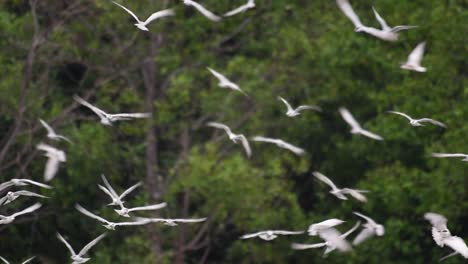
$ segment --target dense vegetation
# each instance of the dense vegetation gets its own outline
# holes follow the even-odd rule
[[[73,0],[68,1],[6,0],[0,2],[0,182],[15,178],[29,178],[41,181],[46,159],[34,148],[38,142],[48,142],[66,151],[67,159],[52,182],[53,190],[30,189],[51,197],[37,213],[18,218],[13,224],[0,227],[0,255],[15,262],[35,254],[42,263],[65,263],[69,261],[68,251],[54,236],[59,230],[77,249],[106,230],[97,222],[78,213],[73,206],[79,203],[109,219],[119,220],[110,208],[103,206],[110,201],[97,187],[102,173],[120,190],[142,180],[145,185],[126,200],[133,206],[165,201],[170,205],[156,214],[139,214],[146,216],[179,217],[210,217],[206,223],[171,227],[156,224],[113,231],[91,251],[92,263],[323,263],[322,250],[292,251],[290,242],[319,242],[318,238],[304,236],[282,237],[272,241],[238,239],[242,234],[268,229],[302,230],[312,223],[330,218],[339,218],[347,221],[339,230],[349,229],[357,219],[351,211],[361,211],[386,226],[385,236],[367,241],[349,254],[332,253],[325,263],[431,263],[452,251],[437,247],[430,237],[430,224],[421,217],[429,210],[448,216],[451,232],[468,239],[467,164],[455,159],[434,159],[431,152],[468,152],[468,123],[467,2],[460,0],[432,1],[417,0],[407,1],[352,1],[363,23],[378,27],[370,6],[376,7],[389,24],[420,25],[418,29],[402,32],[399,42],[389,43],[353,31],[353,26],[332,1],[257,0],[257,8],[215,24],[179,1],[163,0],[120,1],[143,18],[157,10],[173,6],[177,15],[150,23],[150,33],[138,30],[130,16],[109,1]],[[233,145],[222,132],[205,126],[206,121],[222,122],[248,137],[259,135],[280,138],[306,149],[307,155],[300,157],[272,145],[252,142],[253,156],[247,160],[240,145]],[[118,123],[111,127],[102,126],[92,112],[73,101],[75,93],[109,112],[152,111],[152,119]],[[327,175],[339,185],[370,190],[368,203],[338,200],[328,193],[329,189],[310,174],[317,170]],[[365,127],[383,136],[382,142],[352,135],[336,109],[345,105]],[[424,74],[400,70],[399,66],[419,41],[427,41],[426,55],[422,61],[429,71]],[[433,126],[411,127],[404,118],[388,114],[387,110],[399,110],[417,117],[432,117],[448,124],[447,130]],[[284,116],[285,108],[276,96],[284,96],[294,105],[307,103],[319,105],[324,112],[306,112],[295,118]],[[249,96],[219,88],[206,67],[211,67],[225,74],[240,85]],[[46,119],[59,132],[70,137],[74,144],[48,141],[38,118]],[[202,0],[202,4],[216,13],[225,13],[246,1]],[[0,209],[2,214],[32,205],[34,198],[22,198]],[[459,256],[449,259],[446,263],[464,263],[464,259]]]

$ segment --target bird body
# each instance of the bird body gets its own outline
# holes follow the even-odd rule
[[[84,258],[83,256],[94,246],[101,240],[106,236],[106,233],[102,234],[90,242],[84,247],[81,250],[78,254],[77,254],[68,242],[64,239],[60,233],[57,233],[57,237],[67,248],[70,252],[72,261],[77,264],[80,263],[84,263],[90,260],[90,258]]]
[[[426,68],[421,66],[421,62],[424,54],[425,44],[427,43],[423,42],[420,42],[416,47],[410,54],[408,57],[407,61],[400,66],[402,69],[414,71],[419,72],[426,72],[427,70]]]
[[[45,196],[32,192],[24,190],[19,190],[21,191],[9,192],[4,196],[5,197],[0,198],[0,205],[4,205],[10,203],[15,200],[21,196],[31,196],[43,198],[47,198],[49,197]]]
[[[211,68],[207,67],[207,68],[212,74],[214,76],[218,79],[218,86],[222,88],[226,88],[241,92],[242,93],[247,96],[247,94],[235,83],[231,81],[226,77],[220,73],[216,71]]]
[[[433,119],[427,118],[414,119],[408,115],[404,113],[395,111],[387,111],[390,113],[396,114],[404,117],[409,120],[410,124],[413,126],[425,126],[421,123],[430,123],[434,125],[435,125],[446,128],[445,127],[447,126],[445,124],[439,121]]]
[[[307,110],[312,110],[321,111],[321,109],[319,107],[310,105],[302,105],[294,109],[284,98],[280,97],[277,98],[280,100],[286,105],[287,109],[286,115],[290,117],[294,117],[300,115],[300,111]]]
[[[352,128],[350,132],[353,134],[358,134],[377,140],[382,140],[384,139],[380,136],[364,129],[362,128],[352,115],[346,108],[340,106],[339,111],[342,117],[351,127]]]
[[[154,13],[148,17],[145,21],[141,21],[134,13],[122,5],[114,1],[112,1],[112,2],[120,7],[130,14],[137,22],[138,23],[134,24],[135,26],[141,30],[146,31],[150,31],[147,27],[148,24],[157,19],[164,17],[170,16],[174,16],[175,14],[174,10],[172,9],[168,9],[159,11]]]
[[[40,119],[39,120],[42,126],[46,129],[48,133],[47,132],[47,137],[53,140],[59,141],[60,140],[64,140],[70,143],[72,142],[66,137],[62,135],[57,134],[52,128],[51,126],[47,124],[44,120]]]
[[[106,177],[102,174],[101,177],[105,185],[105,187],[101,185],[98,184],[98,187],[112,199],[112,202],[107,206],[114,206],[118,205],[119,206],[124,207],[123,205],[124,201],[123,200],[125,196],[126,196],[133,191],[133,190],[142,185],[142,184],[143,183],[139,182],[125,190],[122,194],[118,195],[108,181]]]
[[[245,136],[241,134],[234,134],[229,127],[221,123],[213,122],[209,122],[208,121],[207,126],[213,127],[219,129],[223,129],[227,134],[230,140],[234,142],[236,144],[239,142],[241,142],[245,151],[247,156],[250,157],[252,153],[249,142]]]
[[[295,231],[275,230],[265,230],[267,231],[262,231],[255,233],[243,235],[240,239],[247,239],[251,238],[258,237],[261,239],[268,241],[270,241],[278,237],[278,235],[297,235],[302,234],[305,232],[303,231]]]
[[[384,226],[380,224],[378,224],[372,219],[364,215],[357,212],[352,212],[356,215],[362,218],[368,222],[363,225],[364,228],[356,237],[353,242],[353,245],[357,245],[363,242],[371,237],[375,235],[379,236],[383,236],[385,232]]]
[[[61,162],[66,162],[66,156],[65,152],[49,145],[42,143],[37,144],[37,149],[44,151],[45,151],[45,156],[49,158],[48,159],[44,172],[44,179],[46,182],[52,180],[55,176],[58,170],[59,166]]]
[[[363,202],[367,202],[367,198],[361,193],[363,193],[369,192],[366,190],[361,190],[346,188],[339,188],[326,176],[319,172],[313,172],[313,175],[318,179],[328,185],[331,189],[330,194],[331,194],[342,200],[348,200],[348,199],[345,194],[348,194],[359,201]]]

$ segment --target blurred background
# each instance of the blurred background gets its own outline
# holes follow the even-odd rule
[[[107,230],[98,222],[79,213],[73,206],[77,203],[108,219],[124,222],[106,204],[111,201],[97,186],[103,173],[118,192],[142,180],[144,185],[126,198],[128,206],[137,206],[165,201],[169,206],[157,212],[134,214],[140,216],[178,218],[208,217],[207,222],[170,227],[160,224],[117,228],[90,251],[91,263],[415,263],[432,263],[453,251],[438,247],[432,240],[429,223],[423,219],[424,212],[433,211],[446,215],[451,233],[466,239],[468,234],[467,164],[456,159],[434,159],[431,152],[468,153],[468,115],[467,2],[462,0],[424,1],[363,0],[350,3],[365,25],[379,27],[371,8],[375,7],[390,25],[420,25],[417,29],[401,32],[399,42],[390,43],[353,31],[354,27],[333,1],[315,1],[257,0],[255,8],[215,24],[181,1],[161,0],[118,1],[143,19],[163,8],[175,8],[176,16],[153,21],[146,32],[138,30],[132,17],[110,1],[98,0],[2,0],[0,6],[0,182],[18,177],[42,181],[46,158],[34,147],[40,142],[47,142],[65,151],[68,159],[51,182],[52,190],[27,188],[51,197],[38,212],[19,217],[14,223],[0,226],[0,255],[16,263],[34,255],[37,263],[70,263],[68,251],[55,235],[58,230],[77,251],[91,240]],[[284,236],[268,242],[259,239],[239,240],[240,235],[270,229],[305,230],[310,224],[332,218],[347,220],[339,228],[343,233],[358,220],[352,211],[358,211],[369,216],[386,227],[386,235],[366,241],[349,254],[335,252],[322,259],[323,249],[295,251],[290,248],[291,243],[317,243],[320,238],[304,236]],[[236,133],[279,138],[305,149],[308,153],[301,157],[270,144],[251,142],[253,156],[248,160],[241,146],[233,144],[222,131],[205,126],[210,121],[225,123]],[[78,95],[108,112],[153,112],[152,119],[116,123],[111,127],[103,126],[92,112],[73,101],[73,95]],[[370,190],[367,204],[354,200],[342,201],[329,194],[329,187],[312,177],[311,171],[319,171],[331,178],[338,186]],[[381,142],[349,134],[350,127],[340,118],[337,108],[346,106],[364,127],[384,137]],[[423,74],[401,70],[399,66],[420,41],[428,42],[422,63],[429,71]],[[404,118],[389,114],[388,110],[402,111],[414,117],[431,117],[446,123],[447,129],[431,126],[412,128]],[[245,4],[245,0],[200,0],[201,4],[218,15]],[[286,108],[276,97],[285,97],[292,105],[311,104],[320,106],[324,112],[307,111],[294,118],[285,116]],[[238,84],[250,96],[217,87],[217,81],[205,67],[219,71]],[[46,120],[61,134],[68,136],[74,143],[48,141],[38,118]],[[23,198],[0,208],[0,214],[8,214],[34,204],[35,198]],[[466,263],[458,256],[448,259],[445,263]]]

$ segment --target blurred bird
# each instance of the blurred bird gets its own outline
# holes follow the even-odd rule
[[[332,247],[337,249],[342,252],[347,252],[352,249],[351,245],[342,237],[343,235],[337,230],[333,227],[344,223],[344,221],[337,219],[330,219],[314,224],[310,225],[308,229],[308,233],[310,236],[314,236],[318,235],[321,238]]]
[[[251,150],[249,143],[245,136],[241,134],[234,134],[229,127],[223,124],[214,122],[209,122],[208,121],[207,126],[214,127],[216,128],[225,130],[230,140],[234,142],[236,144],[240,141],[241,141],[247,156],[250,157],[252,153]]]
[[[159,218],[149,218],[135,217],[136,220],[144,221],[148,221],[152,223],[162,222],[164,225],[173,226],[177,226],[179,222],[180,223],[197,223],[206,221],[207,217],[203,218],[185,219],[176,218],[178,219]]]
[[[119,196],[112,187],[109,183],[104,175],[102,173],[101,177],[106,187],[103,186],[98,184],[98,187],[112,199],[112,202],[107,205],[110,206],[114,206],[116,205],[123,206],[124,203],[123,198],[133,191],[133,190],[142,185],[141,181],[130,187],[126,190]]]
[[[362,218],[368,222],[363,225],[364,229],[357,235],[353,241],[353,245],[358,245],[368,239],[375,235],[379,236],[383,236],[385,232],[384,226],[380,224],[378,224],[372,219],[364,215],[357,212],[352,212],[356,215]]]
[[[425,126],[421,123],[427,122],[437,126],[444,127],[445,129],[446,125],[445,124],[439,121],[432,119],[428,118],[414,119],[412,118],[408,115],[404,113],[395,111],[387,111],[390,113],[396,114],[404,117],[409,120],[411,125],[414,126]]]
[[[48,189],[52,189],[53,187],[48,185],[31,180],[27,179],[12,179],[8,181],[1,184],[0,185],[0,192],[13,186],[19,186],[34,185],[39,187]]]
[[[49,197],[32,192],[24,190],[19,190],[21,191],[9,192],[4,196],[5,197],[0,198],[0,206],[8,204],[16,199],[21,196],[26,196],[44,198],[49,198]]]
[[[306,105],[302,105],[294,109],[292,107],[284,98],[280,97],[277,98],[280,100],[286,105],[287,109],[286,115],[290,117],[294,117],[300,115],[300,111],[307,110],[313,110],[321,112],[321,108],[316,106]]]
[[[53,140],[60,141],[60,140],[64,140],[70,143],[73,143],[68,138],[62,135],[57,134],[44,120],[40,119],[39,120],[42,125],[47,131],[48,132],[47,137]]]
[[[427,70],[426,68],[421,66],[421,63],[424,53],[425,46],[426,42],[420,42],[416,47],[410,54],[406,62],[399,67],[406,70],[410,70],[418,72],[426,72]]]
[[[66,156],[65,152],[49,145],[42,143],[37,144],[37,149],[41,150],[46,152],[45,155],[48,159],[44,172],[44,181],[48,182],[54,178],[58,170],[61,161],[62,162],[66,162]]]
[[[286,149],[291,151],[297,155],[303,155],[305,152],[305,150],[288,143],[280,139],[268,138],[260,136],[256,136],[251,139],[251,140],[261,142],[272,143],[277,145],[278,147]]]
[[[222,88],[228,88],[233,90],[238,91],[242,93],[247,96],[248,96],[238,85],[231,81],[223,75],[220,73],[216,71],[211,68],[207,67],[207,68],[218,80],[219,81],[218,86]]]
[[[85,215],[89,217],[97,220],[103,223],[104,223],[104,227],[110,230],[114,230],[118,226],[127,226],[144,225],[150,223],[150,221],[146,220],[137,221],[133,222],[121,222],[117,223],[109,221],[99,216],[92,213],[78,204],[76,204],[75,207],[78,211]]]
[[[342,200],[348,200],[348,199],[345,194],[348,194],[359,201],[363,202],[367,202],[367,199],[362,193],[370,192],[366,190],[359,190],[347,188],[343,188],[341,189],[336,186],[329,178],[319,172],[313,172],[313,174],[316,178],[330,186],[332,190],[329,192],[333,195]]]
[[[57,233],[57,238],[67,247],[71,254],[71,259],[73,260],[73,264],[84,263],[90,260],[92,258],[85,258],[82,256],[86,255],[89,250],[94,246],[102,239],[106,236],[106,233],[102,234],[90,242],[84,247],[81,250],[77,255],[76,253],[69,243],[64,239],[60,233]]]
[[[227,17],[232,16],[238,14],[242,12],[244,12],[255,7],[255,0],[247,0],[249,1],[245,4],[231,11],[230,11],[223,15],[225,17]]]
[[[9,216],[6,216],[0,215],[0,224],[8,224],[14,221],[16,217],[21,215],[31,213],[36,210],[40,208],[42,205],[41,203],[37,203],[23,210],[13,214]]]
[[[269,241],[274,239],[278,237],[278,235],[295,235],[304,234],[304,231],[293,231],[275,230],[265,230],[267,231],[262,231],[255,233],[243,235],[240,239],[247,239],[251,238],[258,237],[264,240]]]
[[[434,157],[441,158],[447,158],[451,157],[464,158],[460,161],[468,162],[468,154],[456,153],[451,154],[449,153],[432,153],[433,158]]]
[[[343,119],[350,125],[352,129],[350,132],[353,134],[360,134],[367,137],[377,140],[382,140],[384,139],[380,136],[364,129],[362,128],[352,115],[346,108],[340,106],[339,111]]]
[[[34,259],[36,257],[34,256],[22,262],[22,264],[24,264],[28,263]],[[4,263],[5,264],[10,264],[10,262],[9,262],[4,258],[0,256],[0,261],[1,259]]]
[[[207,18],[212,21],[217,22],[221,21],[221,18],[205,8],[203,6],[196,2],[191,0],[183,0],[184,4],[188,6],[192,6],[205,16]]]
[[[168,9],[159,11],[154,13],[147,18],[146,21],[140,21],[138,17],[131,11],[122,5],[114,1],[112,1],[112,2],[120,7],[130,14],[137,22],[138,23],[134,24],[135,26],[141,30],[146,31],[150,31],[147,27],[148,24],[157,19],[164,17],[170,16],[174,16],[175,14],[174,10],[172,9]]]

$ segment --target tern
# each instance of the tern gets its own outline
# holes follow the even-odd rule
[[[404,113],[395,111],[387,111],[390,113],[396,114],[404,117],[409,120],[411,125],[414,126],[425,126],[421,123],[427,122],[437,126],[444,127],[445,129],[446,125],[445,124],[439,121],[433,119],[427,118],[414,119],[412,118],[408,115]]]
[[[39,120],[42,125],[47,131],[47,137],[53,140],[60,141],[60,140],[64,140],[70,143],[73,143],[68,138],[62,135],[57,134],[50,125],[47,124],[44,120],[40,119]]]
[[[192,6],[205,16],[207,18],[212,21],[217,22],[221,21],[221,18],[218,16],[214,14],[198,3],[194,1],[190,0],[183,0],[183,3],[188,6]]]
[[[308,231],[309,236],[315,236],[317,235],[329,244],[340,251],[345,252],[349,251],[352,249],[350,244],[344,239],[342,234],[337,230],[334,227],[345,222],[339,219],[329,219],[319,223],[313,224],[309,226]]]
[[[245,4],[231,11],[230,11],[223,15],[225,17],[227,17],[235,15],[246,11],[255,7],[256,6],[254,0],[247,0],[249,1]]]
[[[147,220],[143,220],[132,222],[121,222],[117,223],[109,221],[99,216],[92,213],[78,204],[76,204],[75,207],[78,211],[85,215],[89,217],[97,220],[103,223],[104,223],[104,227],[110,230],[114,230],[118,226],[127,226],[144,225],[149,223],[151,222]]]
[[[139,211],[158,210],[163,208],[167,206],[167,203],[164,202],[162,203],[152,205],[137,207],[132,208],[128,208],[124,207],[121,203],[121,209],[114,209],[114,211],[118,213],[121,216],[126,217],[130,217],[129,212]]]
[[[15,200],[19,197],[22,196],[26,196],[44,198],[49,198],[49,197],[32,192],[24,190],[19,190],[21,191],[9,192],[4,196],[5,197],[0,198],[0,205],[4,205],[10,203]]]
[[[67,247],[71,254],[71,259],[73,260],[73,264],[85,263],[86,262],[90,260],[92,258],[85,258],[82,256],[86,255],[89,250],[94,246],[102,239],[106,236],[106,233],[102,234],[90,242],[85,246],[81,249],[81,250],[77,255],[76,253],[69,243],[64,239],[60,233],[57,233],[57,238]]]
[[[370,192],[366,190],[359,190],[347,188],[339,188],[327,177],[321,173],[319,172],[313,172],[313,174],[316,178],[330,186],[332,190],[329,192],[333,195],[342,200],[348,200],[348,199],[345,194],[348,194],[359,201],[363,202],[367,202],[367,199],[362,193]]]
[[[367,137],[377,140],[382,140],[384,139],[380,136],[364,129],[362,128],[352,115],[346,108],[340,106],[339,111],[343,119],[350,125],[352,129],[350,132],[353,134],[360,134]]]
[[[36,257],[34,256],[22,262],[21,264],[25,264],[30,262],[31,261]],[[4,258],[0,256],[0,261],[1,259],[4,263],[5,264],[10,264],[10,262],[9,262]]]
[[[98,187],[104,192],[111,197],[112,201],[112,202],[107,205],[110,206],[114,206],[116,205],[123,206],[124,200],[123,202],[123,198],[133,191],[133,190],[142,185],[141,181],[137,183],[126,190],[120,195],[118,195],[109,183],[104,175],[102,173],[101,177],[106,187],[103,186],[98,184]]]
[[[336,249],[336,247],[334,244],[330,243],[332,241],[326,241],[321,243],[309,244],[293,243],[291,246],[292,249],[298,250],[302,250],[314,248],[326,247],[324,254],[324,257]],[[341,235],[340,236],[341,239],[344,239],[357,229],[360,225],[360,221],[358,221],[351,229]]]
[[[125,113],[113,114],[109,114],[98,108],[92,105],[80,97],[75,95],[74,98],[77,102],[87,107],[93,111],[100,118],[100,122],[104,125],[112,125],[112,121],[113,122],[124,120],[129,120],[133,118],[150,118],[152,114],[148,113]]]
[[[385,229],[383,225],[377,223],[372,219],[364,215],[357,212],[352,212],[356,215],[362,218],[368,222],[363,225],[364,228],[355,238],[353,241],[353,245],[358,245],[368,239],[375,235],[379,236],[383,236],[385,232]]]
[[[12,179],[8,181],[1,184],[0,185],[0,192],[13,186],[19,186],[34,185],[39,187],[48,189],[52,189],[53,187],[48,185],[31,180],[27,179]]]
[[[310,110],[321,111],[321,108],[316,106],[308,105],[302,105],[294,109],[292,107],[284,98],[280,97],[277,98],[280,100],[286,105],[287,109],[286,115],[290,117],[294,117],[300,115],[300,111],[305,110]]]
[[[229,127],[223,124],[214,122],[208,122],[207,125],[208,126],[216,128],[225,130],[230,140],[234,142],[236,145],[240,140],[242,144],[247,156],[250,157],[252,153],[249,143],[245,136],[242,134],[234,134]]]
[[[120,7],[130,14],[137,22],[138,23],[134,24],[135,26],[141,30],[146,31],[150,31],[147,27],[148,24],[157,19],[164,17],[170,16],[174,16],[175,14],[174,10],[172,9],[168,9],[159,11],[152,14],[144,21],[140,21],[138,17],[131,11],[122,5],[116,2],[112,1],[112,2]]]
[[[158,218],[147,218],[137,217],[136,220],[147,221],[153,223],[161,222],[165,225],[172,226],[177,226],[179,222],[180,223],[197,223],[206,221],[207,217],[203,218],[185,219],[178,219]]]
[[[41,203],[37,203],[23,210],[13,214],[9,216],[6,216],[0,215],[0,224],[8,224],[14,221],[16,217],[21,215],[30,213],[40,208],[42,205]]]
[[[270,241],[278,237],[278,235],[295,235],[304,234],[304,231],[294,231],[276,230],[265,230],[267,231],[262,231],[255,233],[243,235],[240,239],[248,239],[256,237],[258,237],[261,239],[268,241]]]
[[[418,72],[426,72],[427,70],[426,68],[421,66],[421,62],[424,54],[425,45],[426,43],[424,42],[420,42],[416,47],[410,54],[406,62],[400,66],[401,69],[410,70]]]
[[[454,154],[446,153],[432,153],[432,155],[433,157],[442,158],[454,157],[463,158],[462,161],[467,162],[468,162],[468,154],[458,153],[452,153]]]
[[[55,176],[58,170],[61,161],[62,162],[66,162],[66,155],[64,151],[60,150],[49,145],[42,143],[37,144],[37,149],[41,150],[46,152],[45,156],[49,158],[48,159],[44,172],[44,180],[47,182],[53,179]]]
[[[305,150],[288,143],[280,139],[269,138],[260,136],[256,136],[251,139],[251,140],[260,142],[264,142],[276,144],[278,147],[283,148],[289,150],[297,155],[303,155],[305,152]]]
[[[222,88],[228,88],[233,90],[238,91],[242,93],[247,96],[247,94],[235,83],[231,81],[226,77],[220,73],[216,71],[211,68],[207,67],[207,68],[218,80],[219,81],[218,86]]]

